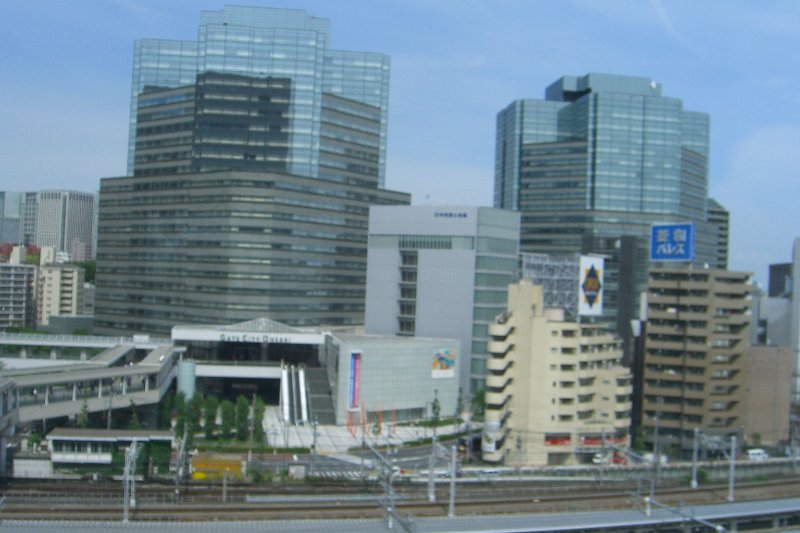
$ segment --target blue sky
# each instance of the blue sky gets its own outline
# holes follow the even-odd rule
[[[387,170],[387,187],[412,192],[414,203],[492,205],[495,114],[515,98],[542,97],[545,87],[562,75],[601,72],[645,76],[663,84],[664,95],[682,98],[686,109],[710,113],[712,126],[710,190],[732,213],[731,269],[751,271],[765,285],[767,264],[789,260],[793,238],[800,235],[800,61],[800,1],[750,2],[746,1],[532,0],[314,0],[265,4],[240,0],[244,4],[297,8],[331,20],[330,47],[340,49],[369,50],[390,54],[392,62]],[[195,39],[200,9],[220,9],[225,2],[161,0],[3,0],[0,31],[0,190],[59,188],[96,191],[100,177],[123,175],[125,170],[133,40],[145,37]]]

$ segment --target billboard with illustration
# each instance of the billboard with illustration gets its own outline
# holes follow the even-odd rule
[[[435,350],[432,365],[432,378],[450,378],[455,377],[455,371],[456,355],[455,351],[449,348],[441,348]]]
[[[603,285],[604,259],[600,257],[584,256],[580,256],[579,279],[579,291],[578,314],[582,316],[598,316],[602,314],[603,302]]]

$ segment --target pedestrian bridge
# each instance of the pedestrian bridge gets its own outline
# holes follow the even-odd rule
[[[167,339],[152,339],[145,336],[129,338],[115,337],[67,336],[0,334],[0,346],[49,346],[56,350],[63,348],[106,348],[91,359],[77,361],[63,360],[52,355],[48,366],[2,369],[0,376],[14,380],[19,423],[78,415],[85,407],[91,413],[136,405],[157,404],[175,379],[177,362],[184,348],[175,346]],[[6,348],[4,355],[10,355]]]

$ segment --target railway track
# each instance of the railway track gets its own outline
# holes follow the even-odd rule
[[[246,496],[257,494],[253,486],[231,488],[226,503],[220,500],[221,487],[191,487],[192,498],[184,497],[177,504],[174,500],[174,488],[161,485],[137,485],[137,501],[131,519],[145,521],[271,520],[278,519],[345,518],[365,518],[382,516],[382,512],[376,500],[383,494],[376,490],[365,491],[361,483],[355,485],[329,484],[313,487],[314,502],[307,500],[309,486],[272,487],[259,493],[262,497],[258,503],[246,503]],[[582,512],[601,509],[624,509],[643,505],[641,496],[631,491],[631,487],[613,488],[598,486],[571,487],[568,493],[553,494],[544,486],[521,486],[517,484],[509,488],[496,483],[488,486],[459,485],[456,505],[457,513],[463,515],[551,512]],[[118,520],[122,516],[122,490],[107,492],[113,486],[98,486],[67,496],[62,487],[50,485],[49,490],[44,487],[10,488],[4,492],[5,502],[0,513],[3,519]],[[438,490],[436,503],[427,502],[425,487],[403,487],[398,492],[397,507],[398,513],[418,516],[443,516],[447,514],[447,491]],[[728,485],[710,485],[696,490],[672,487],[657,489],[656,496],[661,503],[672,506],[727,502]],[[735,492],[737,501],[800,497],[800,484],[796,478],[758,483],[739,483]],[[353,500],[358,493],[375,499]],[[280,498],[270,502],[271,497]]]

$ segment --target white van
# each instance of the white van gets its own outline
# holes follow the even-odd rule
[[[745,453],[747,460],[756,460],[756,461],[768,459],[769,455],[764,449],[758,448],[754,448],[746,451]]]

